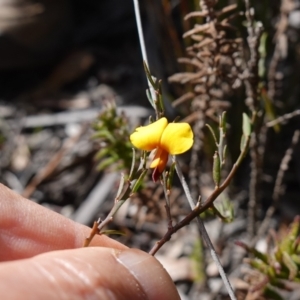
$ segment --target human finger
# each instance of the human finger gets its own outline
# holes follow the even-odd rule
[[[18,299],[22,299],[26,294],[26,298],[31,300],[40,299],[46,300],[54,299],[58,300],[63,299],[70,299],[74,300],[87,299],[98,299],[139,300],[143,299],[154,300],[173,300],[180,299],[173,283],[170,277],[159,262],[153,257],[148,254],[138,250],[129,249],[125,250],[118,250],[109,248],[97,247],[86,248],[52,252],[42,254],[32,258],[18,261],[8,262],[0,264],[0,294],[11,300]]]
[[[3,185],[0,183],[0,261],[4,261],[31,257],[44,252],[81,247],[85,238],[89,235],[91,229],[86,226],[77,223],[63,216],[24,198]],[[125,246],[105,236],[101,235],[95,237],[91,245],[109,247],[120,249],[125,249]]]

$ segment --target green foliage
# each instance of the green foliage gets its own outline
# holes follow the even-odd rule
[[[104,234],[109,236],[110,235],[119,235],[123,236],[127,235],[123,232],[118,230],[104,230],[100,232],[102,233],[100,234]]]
[[[217,151],[215,151],[215,153],[213,157],[213,179],[216,187],[219,187],[221,178],[221,166],[220,159],[219,155]]]
[[[223,112],[219,117],[219,124],[218,129],[214,130],[208,123],[206,125],[210,132],[215,145],[215,152],[213,158],[213,162],[212,175],[215,185],[215,189],[219,188],[221,183],[223,166],[225,166],[227,149],[226,140],[227,124],[226,119],[226,112]],[[233,221],[234,215],[234,209],[232,204],[229,199],[224,197],[223,201],[217,205],[212,204],[209,212],[218,217],[224,222],[228,223]],[[241,144],[241,151],[248,147],[249,140],[252,130],[251,121],[247,114],[243,113],[242,131]],[[239,162],[236,162],[240,163],[242,156]]]
[[[96,155],[96,158],[99,162],[97,169],[99,170],[103,170],[107,168],[111,168],[121,170],[129,170],[131,166],[133,153],[132,146],[129,140],[129,128],[128,121],[123,113],[119,114],[117,112],[116,105],[113,103],[108,103],[103,111],[94,125],[95,134],[93,135],[93,139],[99,141],[100,149]]]
[[[216,203],[212,205],[211,209],[214,215],[218,216],[224,223],[230,223],[233,221],[234,217],[234,208],[232,203],[228,197],[224,194],[222,194],[221,197],[221,201]]]
[[[226,132],[226,112],[224,112],[219,116],[219,120],[218,135],[217,135],[212,127],[208,124],[206,124],[213,138],[215,144],[216,150],[213,157],[213,168],[212,173],[214,182],[216,187],[220,187],[219,186],[221,179],[221,172],[222,168],[225,164],[226,152],[227,146],[225,142]]]
[[[253,257],[249,259],[249,264],[261,273],[266,277],[265,284],[261,285],[261,288],[267,297],[271,290],[273,294],[276,294],[276,298],[274,297],[271,299],[281,299],[281,296],[275,290],[288,289],[285,285],[284,280],[288,280],[294,282],[300,282],[300,218],[298,215],[294,220],[287,231],[280,235],[278,233],[275,239],[275,243],[274,248],[267,253],[263,253],[240,242],[237,242],[238,245],[244,248],[247,252],[253,256]]]
[[[157,80],[156,78],[152,76],[146,62],[144,60],[144,68],[146,76],[148,81],[149,89],[146,90],[146,94],[148,99],[150,103],[154,109],[158,118],[164,116],[164,106],[162,98],[162,82],[161,80]]]

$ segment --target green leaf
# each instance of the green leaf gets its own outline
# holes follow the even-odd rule
[[[143,65],[144,63],[144,68],[146,75],[146,76],[148,80],[151,84],[154,89],[158,88],[157,87],[156,84],[153,80],[152,76],[146,62],[144,60]]]
[[[246,138],[247,137],[251,135],[251,121],[247,114],[243,113],[243,125],[242,123],[243,134]]]
[[[167,178],[167,190],[171,190],[174,176],[176,164],[177,163],[173,162],[168,173]]]
[[[233,221],[234,215],[234,211],[232,203],[228,200],[230,199],[225,198],[221,203],[214,204],[211,206],[212,212],[213,210],[214,215],[218,216],[224,223],[230,223]]]
[[[110,157],[106,159],[105,159],[98,164],[97,169],[99,171],[101,171],[106,168],[110,166],[116,162],[116,158],[114,157]]]
[[[107,130],[105,128],[104,130],[100,130],[95,133],[92,137],[94,139],[99,138],[103,138],[108,140],[112,143],[115,143],[116,141],[112,134]]]
[[[158,89],[157,93],[158,91],[157,100],[158,98],[157,109],[158,111],[161,115],[161,117],[164,113],[164,107],[162,95],[162,80],[159,80],[158,83]]]
[[[292,254],[291,257],[294,262],[299,266],[300,266],[300,258],[299,254]]]
[[[227,125],[226,120],[227,122],[227,118],[226,111],[224,111],[221,116],[220,119],[220,128],[222,128],[224,134],[226,134]]]
[[[293,280],[296,276],[298,271],[298,268],[294,261],[292,259],[287,252],[284,251],[282,256],[283,262],[288,269],[289,271],[289,280]]]
[[[213,179],[216,186],[217,187],[219,187],[220,182],[221,178],[221,164],[219,155],[217,151],[216,151],[213,157]]]
[[[244,147],[245,149],[247,139],[244,134],[243,136],[242,134],[240,145],[240,151],[243,151]]]
[[[129,179],[131,179],[133,175],[134,168],[136,160],[136,153],[134,148],[132,148],[132,159],[130,171],[129,175]]]
[[[153,101],[151,93],[149,89],[146,89],[146,95],[148,100],[153,108],[156,109],[154,102],[154,99]]]
[[[96,160],[99,160],[108,154],[109,154],[110,149],[106,148],[104,148],[99,151],[97,153],[95,157]]]
[[[250,261],[250,265],[254,268],[258,270],[262,273],[266,275],[268,275],[270,266],[267,265],[260,260],[257,259],[253,259]]]
[[[134,181],[132,189],[132,193],[138,192],[137,191],[143,182],[143,180],[148,170],[146,169],[144,170],[143,170],[141,174],[137,180],[135,181]]]
[[[225,163],[227,152],[227,145],[225,145],[223,149],[223,153],[222,156],[223,154],[222,158],[223,156],[223,161],[221,163],[223,166]]]
[[[218,146],[218,142],[214,131],[210,125],[208,124],[206,124],[206,126],[209,130],[215,142],[216,146]]]
[[[116,199],[119,199],[123,190],[124,186],[125,180],[124,174],[121,174],[121,177],[117,193],[116,195]]]
[[[298,234],[299,236],[300,225],[300,221],[299,217],[296,217],[290,226],[290,227],[287,234],[284,237],[280,243],[279,247],[281,251],[284,251],[290,254],[294,253],[296,249],[295,244]]]
[[[125,236],[126,234],[124,232],[116,230],[104,230],[100,232],[100,234],[111,235],[118,235]]]

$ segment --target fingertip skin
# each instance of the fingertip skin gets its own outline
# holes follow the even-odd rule
[[[137,300],[141,299],[158,300],[174,300],[179,299],[176,289],[169,276],[157,260],[151,256],[139,250],[123,250],[98,247],[86,248],[51,252],[28,259],[18,261],[2,263],[0,266],[0,295],[6,296],[2,299],[23,299],[25,294],[27,299],[41,299],[46,300],[59,299],[99,299],[103,300],[110,299],[126,299]]]
[[[129,271],[138,281],[147,295],[148,299],[161,299],[180,300],[177,290],[171,278],[161,264],[156,259],[156,258],[140,250],[136,249],[130,249],[122,251],[117,250],[115,253],[118,261],[126,267]]]
[[[38,254],[50,251],[77,248],[82,247],[84,240],[90,233],[91,229],[86,226],[82,225],[31,201],[26,199],[0,184],[0,261],[8,261],[17,259],[28,258]],[[127,247],[103,235],[95,237],[91,244],[93,246],[97,246],[110,247],[120,249],[126,249]]]

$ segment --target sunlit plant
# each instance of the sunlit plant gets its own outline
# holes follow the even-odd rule
[[[164,191],[166,212],[168,220],[165,234],[161,238],[152,248],[149,252],[153,256],[160,248],[171,239],[172,235],[195,219],[196,219],[200,233],[209,249],[213,259],[217,265],[225,286],[231,299],[236,299],[234,292],[220,262],[213,245],[206,231],[203,221],[200,217],[200,214],[206,211],[211,210],[224,221],[230,221],[233,217],[233,212],[231,208],[229,209],[227,204],[223,205],[219,210],[214,206],[214,202],[223,191],[228,187],[237,170],[248,150],[251,133],[251,122],[249,117],[245,113],[243,116],[243,124],[240,154],[226,177],[221,176],[226,158],[226,123],[225,112],[219,118],[219,128],[216,132],[210,128],[212,134],[215,142],[215,154],[213,160],[212,176],[215,184],[215,188],[211,194],[205,199],[201,199],[200,194],[198,199],[193,199],[187,182],[184,176],[176,156],[187,151],[193,146],[194,140],[194,136],[191,127],[188,123],[169,123],[164,114],[164,108],[162,99],[161,82],[153,78],[149,69],[145,56],[144,61],[145,71],[149,87],[147,94],[150,103],[154,109],[156,120],[145,126],[137,127],[132,134],[128,134],[127,141],[130,140],[133,146],[140,150],[138,156],[133,147],[132,151],[132,159],[129,174],[122,174],[118,191],[113,203],[113,207],[105,219],[95,222],[89,237],[85,239],[84,246],[88,246],[95,235],[105,233],[105,226],[112,221],[114,216],[122,205],[128,200],[138,191],[144,181],[149,170],[154,169],[152,175],[153,180],[163,186]],[[177,223],[173,225],[169,196],[172,191],[172,180],[176,172],[182,187],[183,191],[191,208],[190,212]],[[173,163],[167,172],[166,168],[169,156],[172,156]],[[221,214],[230,210],[229,214]],[[146,162],[151,161],[150,165]],[[151,156],[153,151],[153,159]]]
[[[100,172],[105,169],[130,170],[132,159],[132,145],[128,139],[129,131],[129,124],[126,116],[122,113],[117,113],[117,109],[114,102],[108,102],[104,105],[104,109],[93,126],[95,131],[93,138],[97,143],[100,149],[98,151],[96,155],[96,160],[99,161],[97,168]]]
[[[284,300],[281,292],[285,290],[290,290],[291,286],[290,282],[299,283],[300,281],[300,216],[297,216],[289,228],[280,234],[273,235],[273,247],[271,248],[265,253],[247,245],[241,242],[235,242],[247,251],[249,257],[245,260],[251,267],[259,272],[260,276],[256,276],[258,280],[254,280],[249,291],[250,294],[259,294],[278,300]]]

